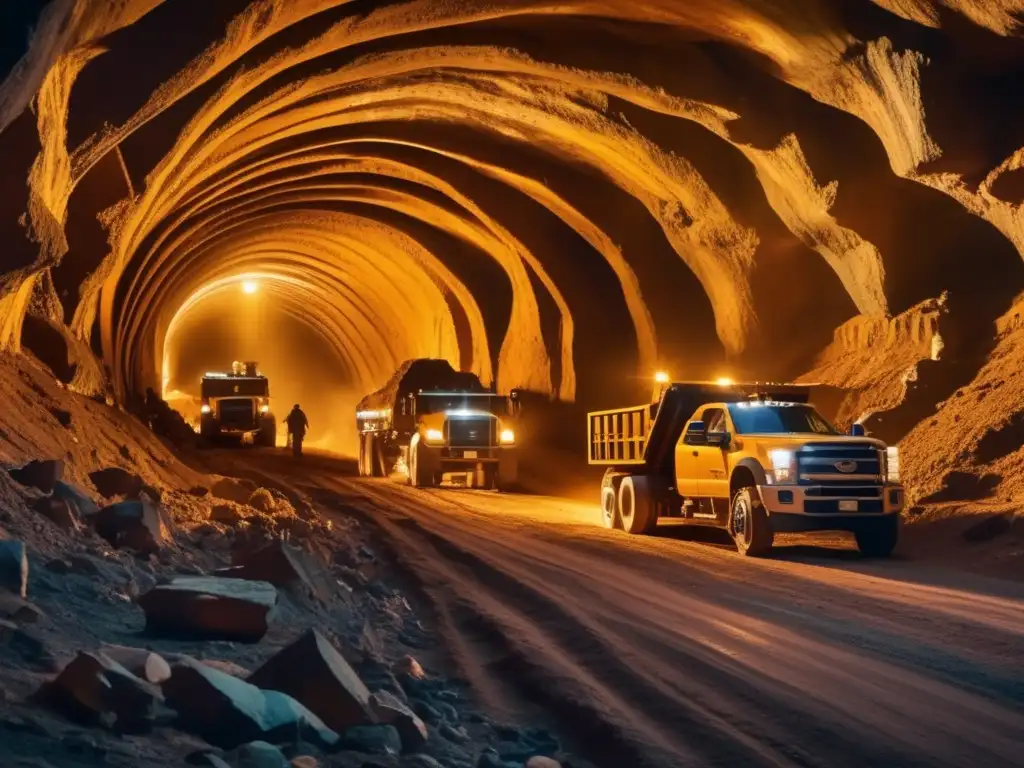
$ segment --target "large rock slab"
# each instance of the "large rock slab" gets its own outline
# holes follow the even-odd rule
[[[21,467],[9,469],[8,473],[15,481],[24,486],[34,488],[46,494],[52,493],[57,482],[63,478],[64,464],[61,460],[53,459],[51,460],[33,460]]]
[[[261,688],[283,692],[298,700],[319,716],[328,726],[339,732],[356,725],[374,723],[375,719],[369,704],[369,691],[356,673],[334,646],[315,629],[310,629],[290,645],[268,660],[248,678],[249,682]]]
[[[139,678],[103,653],[80,652],[76,658],[70,662],[53,682],[46,685],[43,692],[46,701],[69,717],[90,724],[102,724],[113,727],[122,732],[143,732],[153,725],[156,715],[156,705],[163,700],[159,688]]]
[[[104,508],[90,518],[91,523],[98,534],[116,548],[128,548],[144,554],[154,553],[170,542],[172,537],[169,522],[159,506],[146,499],[122,501]]]
[[[20,540],[0,540],[0,587],[15,593],[23,598],[27,598],[27,587],[29,571],[29,567],[25,545]]]
[[[340,737],[310,710],[288,695],[275,691],[263,691],[254,685],[213,669],[193,659],[183,658],[172,665],[172,676],[162,687],[168,703],[178,714],[178,726],[203,738],[210,743],[224,749],[231,749],[250,742],[291,743],[297,740],[305,741],[325,750],[334,748]]]
[[[266,634],[273,610],[277,602],[278,592],[270,583],[211,577],[175,577],[168,584],[160,584],[140,597],[138,603],[146,613],[146,629],[159,635],[225,639],[246,642],[257,642]]]

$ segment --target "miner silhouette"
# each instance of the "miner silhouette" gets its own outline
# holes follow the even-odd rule
[[[308,419],[306,415],[301,409],[299,404],[295,404],[288,416],[286,421],[291,442],[294,456],[298,457],[302,455],[302,443],[309,425]]]

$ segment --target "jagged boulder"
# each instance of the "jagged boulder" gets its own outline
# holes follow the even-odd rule
[[[268,490],[264,488],[259,488],[251,494],[246,503],[250,506],[260,511],[268,513],[273,512],[277,507],[277,502],[272,493]]]
[[[369,691],[356,673],[334,646],[315,629],[310,629],[290,645],[268,660],[248,678],[248,682],[261,688],[285,693],[299,701],[315,713],[331,728],[339,732],[356,725],[373,723],[375,719],[369,704]]]
[[[263,691],[254,685],[218,671],[189,658],[184,658],[173,664],[171,678],[163,684],[163,691],[170,706],[178,713],[178,726],[203,738],[210,743],[224,749],[233,749],[249,742],[288,743],[301,739],[323,749],[332,749],[340,738],[312,712],[290,696],[277,691]]]
[[[147,649],[136,648],[125,646],[107,645],[102,648],[105,655],[119,664],[137,677],[149,683],[158,685],[170,678],[171,672],[170,664],[161,656]]]
[[[85,520],[98,512],[100,508],[91,498],[80,489],[73,485],[62,481],[56,483],[52,494],[53,498],[63,501],[72,509],[80,519]]]
[[[0,541],[0,587],[4,588],[19,595],[22,599],[27,597],[27,588],[29,569],[26,548],[23,542],[9,539]]]
[[[272,613],[277,601],[277,590],[270,583],[211,577],[176,577],[168,583],[158,585],[140,597],[137,603],[145,610],[147,630],[160,635],[215,638],[245,642],[258,642],[267,632]]]
[[[171,541],[171,530],[169,521],[159,506],[146,499],[122,501],[104,508],[91,517],[90,521],[97,533],[116,548],[128,548],[144,554],[154,553]]]
[[[75,531],[80,530],[82,526],[76,510],[67,502],[54,496],[44,496],[34,501],[32,506],[35,511],[59,528],[64,530]]]
[[[264,741],[256,741],[242,746],[234,752],[234,763],[239,768],[290,768],[290,763],[282,751],[275,746]]]
[[[377,691],[370,696],[370,708],[378,722],[394,726],[398,732],[401,739],[403,751],[409,752],[416,751],[423,747],[428,739],[428,729],[424,722],[407,706],[392,694],[386,691]]]
[[[55,680],[45,686],[42,692],[45,700],[68,717],[89,724],[99,723],[115,727],[122,732],[138,732],[146,730],[152,725],[156,714],[156,705],[163,700],[158,687],[136,676],[105,654],[98,652],[81,652],[63,670]]]
[[[34,488],[46,494],[52,493],[57,482],[63,479],[64,461],[56,459],[49,460],[33,460],[21,467],[9,469],[8,473],[15,481],[24,486]]]
[[[281,588],[298,585],[302,585],[315,597],[323,602],[329,602],[334,592],[323,571],[309,555],[279,539],[274,539],[261,548],[239,554],[236,564],[231,567],[218,570],[215,575],[231,578],[265,581]]]
[[[144,480],[138,475],[119,467],[110,467],[92,472],[88,475],[100,494],[106,498],[121,496],[132,498],[138,498],[145,486]]]
[[[222,478],[212,485],[210,490],[212,495],[217,498],[222,500],[231,501],[243,505],[247,504],[248,500],[257,489],[256,484],[246,480],[238,480],[230,478]]]
[[[43,638],[36,632],[19,626],[11,621],[0,619],[0,654],[9,651],[31,666],[42,671],[53,672],[59,671],[60,667],[59,662]]]

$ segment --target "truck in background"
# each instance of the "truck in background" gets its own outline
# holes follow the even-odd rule
[[[604,525],[636,534],[649,534],[661,519],[727,529],[741,554],[760,557],[771,551],[775,532],[851,531],[865,556],[889,557],[897,542],[905,494],[900,484],[897,449],[865,436],[861,425],[854,425],[849,436],[841,434],[810,405],[810,386],[693,382],[671,383],[659,373],[659,397],[654,403],[588,414],[589,464],[607,467],[600,490]]]
[[[404,471],[411,485],[421,487],[439,485],[446,474],[465,475],[469,485],[502,490],[514,487],[518,478],[517,442],[514,424],[519,409],[518,394],[501,395],[483,386],[475,374],[456,371],[446,360],[418,359],[405,362],[381,389],[363,398],[357,406],[356,420],[359,437],[359,472],[361,476],[387,476],[396,471]]]
[[[277,437],[277,422],[271,411],[269,382],[266,376],[259,373],[257,362],[236,362],[230,372],[208,372],[201,379],[200,435],[211,440],[218,441],[226,437],[240,441],[247,435],[251,435],[255,444],[275,448]]]

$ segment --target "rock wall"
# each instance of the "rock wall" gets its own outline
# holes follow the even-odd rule
[[[443,357],[504,389],[517,386],[596,406],[638,396],[657,367],[681,377],[809,375],[856,391],[844,416],[889,412],[886,430],[904,434],[934,409],[933,393],[967,385],[993,349],[995,322],[1024,287],[1022,191],[1024,55],[1016,0],[791,0],[544,2],[398,0],[384,4],[322,0],[122,0],[112,3],[63,0],[48,4],[35,21],[31,47],[0,87],[0,157],[18,183],[0,193],[0,347],[14,351],[41,327],[24,321],[40,291],[56,298],[43,319],[80,358],[90,348],[103,365],[76,365],[80,390],[111,388],[122,398],[175,377],[167,368],[192,340],[174,337],[186,314],[256,278],[281,310],[304,320],[347,374],[338,387],[362,394],[378,387],[404,358]],[[938,380],[894,415],[914,371]],[[943,296],[943,357],[934,362],[932,307]]]

